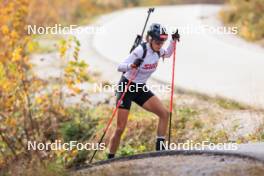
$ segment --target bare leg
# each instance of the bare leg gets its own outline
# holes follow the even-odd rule
[[[115,154],[118,148],[120,141],[120,139],[125,129],[127,122],[129,111],[130,110],[120,108],[118,109],[117,120],[117,126],[115,131],[114,134],[111,139],[110,144],[109,150],[110,154]]]
[[[156,114],[159,118],[158,128],[157,132],[157,136],[165,136],[166,134],[168,124],[169,114],[168,110],[166,110],[166,109],[161,102],[156,96],[152,96],[150,99],[143,104],[143,108],[147,110]]]

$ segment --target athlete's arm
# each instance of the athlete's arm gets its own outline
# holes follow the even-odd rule
[[[162,49],[161,50],[161,57],[166,58],[170,57],[172,54],[174,49],[174,45],[173,43],[177,41],[179,42],[180,40],[180,35],[178,31],[178,29],[176,32],[172,34],[172,40],[171,40],[169,45],[166,50]]]
[[[136,66],[134,65],[136,64],[132,64],[134,63],[136,59],[141,58],[143,54],[143,49],[141,45],[140,45],[136,47],[125,60],[118,65],[118,71],[120,72],[124,72],[128,71]]]
[[[171,40],[169,46],[165,49],[161,48],[160,53],[162,55],[159,55],[163,58],[169,58],[172,54],[174,49],[173,42],[175,41]]]

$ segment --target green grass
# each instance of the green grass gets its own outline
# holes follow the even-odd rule
[[[177,116],[181,117],[183,119],[187,119],[194,116],[199,114],[198,111],[192,108],[188,107],[184,107],[180,108],[176,108],[176,110]]]
[[[183,90],[177,90],[181,92],[177,92],[180,94],[187,94],[191,96],[195,97],[201,101],[211,102],[212,104],[215,103],[221,107],[225,109],[234,110],[243,110],[251,108],[250,106],[246,105],[243,104],[233,100],[222,97],[211,97],[205,94],[199,93],[193,91]],[[165,103],[168,104],[168,102]]]
[[[246,108],[245,106],[235,101],[230,100],[222,98],[219,98],[215,99],[216,103],[221,107],[225,109],[234,110],[245,110]]]
[[[264,131],[263,131],[260,136],[262,141],[264,141]]]
[[[218,121],[214,121],[215,117],[213,111],[200,109],[194,106],[187,105],[175,106],[174,109],[172,123],[172,142],[183,142],[187,140],[191,140],[198,142],[208,140],[215,143],[222,142],[228,142],[232,134],[226,129],[215,129],[215,125],[219,123],[219,118]],[[158,121],[158,117],[154,114],[145,110],[134,103],[131,108],[126,129],[122,137],[119,150],[118,151],[117,156],[127,156],[149,151],[155,151],[155,140]],[[70,111],[71,117],[80,118],[89,117],[99,122],[94,133],[100,137],[102,130],[105,126],[112,112],[113,107],[106,104],[99,104],[96,108],[79,111],[74,109]],[[238,110],[246,108],[239,103],[221,98],[210,98],[210,97],[205,100],[218,105],[223,109]],[[111,136],[116,125],[116,117],[115,117],[107,134],[105,137],[104,141],[109,142]],[[254,134],[246,138],[241,138],[242,143],[243,142],[262,138],[264,141],[264,133],[259,133],[258,135]],[[97,153],[95,160],[99,160],[106,159],[106,154],[108,149]],[[76,125],[70,126],[66,125],[69,133],[76,128]],[[164,100],[162,104],[168,105],[169,100]],[[91,152],[87,155],[90,156]],[[77,127],[77,133],[79,130]]]

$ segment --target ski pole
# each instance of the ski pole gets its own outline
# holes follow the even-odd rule
[[[102,142],[111,124],[113,119],[114,119],[116,113],[126,93],[128,88],[132,81],[133,80],[134,80],[138,72],[137,69],[134,69],[129,80],[127,85],[125,86],[125,90],[122,94],[120,99],[119,99],[117,104],[107,124],[103,132],[103,134],[100,139],[98,143],[99,145],[99,147]],[[90,160],[89,161],[90,165],[91,164],[93,159],[97,152],[97,150],[95,150]]]
[[[172,115],[173,103],[174,87],[174,81],[175,69],[176,53],[176,41],[174,41],[173,44],[174,51],[173,54],[173,58],[172,73],[171,88],[170,106],[169,122],[169,133],[168,146],[170,146],[171,136],[171,127]]]

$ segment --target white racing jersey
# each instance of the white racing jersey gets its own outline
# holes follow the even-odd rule
[[[160,55],[156,52],[152,50],[149,43],[146,44],[146,55],[142,63],[138,69],[138,72],[135,79],[134,78],[133,82],[138,83],[146,83],[146,82],[151,75],[156,69],[157,68],[160,57],[164,58],[168,58],[172,55],[173,51],[173,40],[171,40],[169,46],[165,49],[161,48],[160,51]],[[118,65],[118,71],[123,72],[125,72],[124,76],[128,79],[130,79],[130,76],[132,72],[131,64],[133,64],[136,59],[141,58],[142,58],[144,51],[142,46],[138,45],[123,62]]]

